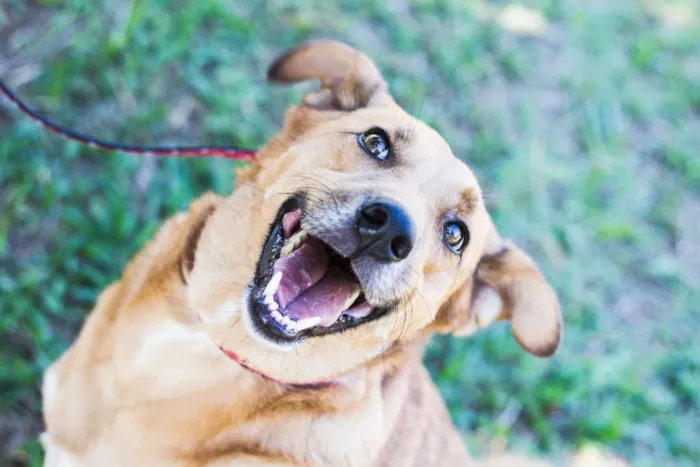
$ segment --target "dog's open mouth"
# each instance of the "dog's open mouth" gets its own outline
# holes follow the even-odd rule
[[[273,225],[260,257],[256,276],[250,296],[252,319],[259,331],[272,340],[294,341],[310,336],[327,334],[344,330],[376,318],[386,310],[375,308],[365,301],[360,282],[353,272],[349,260],[336,253],[327,244],[304,231],[301,226],[302,213],[301,202],[298,198],[292,198],[283,205]]]

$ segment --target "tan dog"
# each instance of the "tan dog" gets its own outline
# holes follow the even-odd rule
[[[423,345],[435,331],[466,335],[498,319],[510,319],[515,338],[526,351],[543,357],[553,354],[561,339],[561,317],[556,295],[527,255],[498,234],[486,210],[480,187],[470,169],[456,158],[440,135],[395,104],[379,71],[367,57],[341,43],[312,42],[282,56],[270,67],[269,79],[281,82],[321,79],[321,90],[305,96],[303,105],[289,109],[283,130],[260,151],[258,161],[238,177],[238,187],[227,199],[205,194],[186,212],[168,220],[151,243],[135,257],[120,280],[104,290],[75,343],[47,372],[44,383],[46,466],[150,466],[299,465],[312,466],[460,466],[473,464],[422,361]]]

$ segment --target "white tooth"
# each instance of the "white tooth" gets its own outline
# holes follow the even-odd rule
[[[288,316],[284,316],[280,322],[282,324],[286,326],[291,322],[290,318]]]
[[[276,311],[272,311],[271,315],[275,320],[279,322],[282,321],[282,316],[280,312],[275,310]]]
[[[272,304],[276,303],[274,299],[273,295],[264,295],[263,298],[264,303],[268,305],[272,305]]]
[[[279,272],[275,273],[266,287],[263,293],[264,296],[270,296],[274,294],[279,286],[282,279],[283,275],[282,271],[277,271]]]
[[[274,302],[270,303],[267,304],[269,309],[273,311],[275,311],[279,310],[279,305],[273,301]]]
[[[312,318],[308,318],[300,320],[296,322],[296,331],[300,331],[316,326],[321,323],[321,318],[319,317],[310,317]]]
[[[349,297],[344,308],[346,310],[352,305],[359,296],[361,294],[361,290],[358,286]]]

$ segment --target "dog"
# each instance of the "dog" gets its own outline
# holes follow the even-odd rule
[[[479,465],[470,455],[422,361],[425,344],[435,332],[466,336],[499,320],[509,320],[515,339],[525,351],[542,358],[554,354],[562,338],[562,318],[557,295],[526,252],[499,234],[485,206],[483,193],[474,174],[436,131],[403,110],[391,96],[386,82],[370,58],[341,42],[311,41],[280,56],[268,69],[268,79],[281,84],[320,79],[320,88],[305,95],[301,104],[288,108],[282,130],[260,150],[256,161],[238,173],[235,189],[227,198],[208,193],[193,202],[188,211],[173,215],[127,266],[121,279],[105,288],[73,345],[46,372],[42,386],[46,431],[42,436],[46,466],[464,466]]]

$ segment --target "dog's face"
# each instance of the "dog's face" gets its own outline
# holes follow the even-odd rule
[[[341,43],[314,42],[285,54],[270,68],[270,78],[279,82],[321,78],[322,89],[305,96],[304,105],[289,110],[283,132],[261,152],[259,164],[243,179],[238,189],[207,218],[191,247],[193,259],[186,269],[189,302],[216,343],[251,367],[275,379],[298,383],[330,379],[378,357],[394,344],[409,341],[430,332],[448,330],[465,335],[498,319],[511,319],[515,336],[525,349],[540,356],[552,354],[560,341],[560,313],[555,295],[529,258],[518,248],[500,238],[487,213],[479,184],[470,169],[453,155],[449,146],[438,133],[402,110],[389,95],[385,82],[370,59]]]

